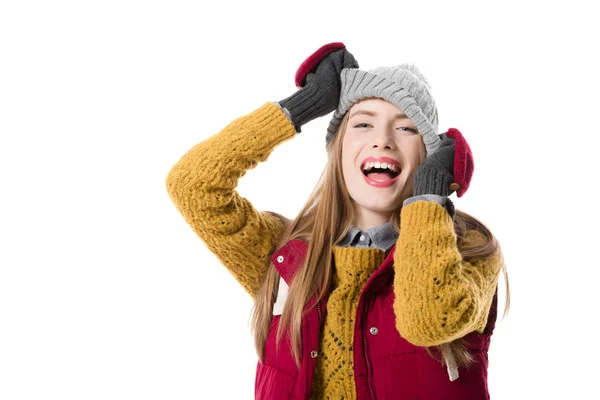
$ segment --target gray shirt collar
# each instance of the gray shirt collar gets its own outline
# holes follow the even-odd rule
[[[374,247],[379,248],[384,251],[386,251],[396,243],[399,235],[393,228],[392,222],[388,222],[364,231],[362,231],[352,224],[348,233],[341,242],[337,244],[337,246],[344,247],[363,247],[361,248]]]

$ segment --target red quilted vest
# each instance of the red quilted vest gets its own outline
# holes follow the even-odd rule
[[[442,400],[467,399],[472,400],[489,399],[487,383],[488,351],[491,336],[496,322],[497,304],[497,295],[494,296],[486,328],[483,334],[472,332],[466,336],[468,349],[472,352],[476,362],[468,369],[459,368],[459,378],[451,382],[446,369],[428,354],[424,348],[415,346],[401,337],[395,326],[393,282],[394,273],[393,266],[394,245],[389,251],[384,262],[368,280],[360,296],[355,321],[354,344],[354,371],[357,400]],[[313,374],[319,357],[320,331],[326,312],[327,296],[316,308],[303,319],[301,332],[302,342],[302,365],[297,369],[287,338],[280,342],[279,352],[275,352],[275,338],[280,317],[274,315],[264,352],[264,362],[258,362],[255,385],[255,398],[260,400],[267,399],[282,400],[287,399],[304,400],[309,398]],[[290,285],[295,272],[302,266],[308,244],[300,240],[293,240],[274,252],[271,258],[282,278]],[[317,300],[314,295],[307,306],[311,306]]]

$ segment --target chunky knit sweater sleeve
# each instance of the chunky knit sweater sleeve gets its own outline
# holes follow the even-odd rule
[[[278,105],[270,102],[251,113],[235,120],[219,132],[193,147],[173,166],[166,179],[167,190],[176,207],[194,231],[250,295],[254,298],[261,284],[269,256],[283,233],[284,227],[283,223],[268,213],[257,211],[248,200],[238,194],[235,189],[239,180],[248,170],[257,166],[258,162],[265,161],[276,146],[297,135],[293,125]]]
[[[500,249],[485,259],[463,259],[458,251],[457,240],[452,218],[445,208],[438,203],[426,201],[416,201],[403,207],[401,211],[400,233],[394,255],[394,288],[395,294],[394,307],[397,328],[402,337],[417,346],[433,346],[452,341],[474,331],[482,333],[486,325],[503,260]],[[484,235],[474,230],[469,230],[462,244],[468,248],[485,243]]]

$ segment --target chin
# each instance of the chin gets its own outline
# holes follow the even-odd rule
[[[356,202],[362,207],[368,209],[375,212],[391,212],[400,207],[402,203],[387,201],[365,201],[363,202]]]

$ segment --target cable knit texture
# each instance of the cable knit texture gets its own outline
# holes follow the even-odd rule
[[[458,250],[457,239],[453,226],[453,222],[447,211],[438,203],[423,201],[417,201],[402,208],[401,215],[400,234],[394,256],[395,274],[394,279],[396,327],[403,338],[418,346],[433,346],[452,341],[474,331],[483,333],[502,264],[502,257],[500,249],[485,259],[463,260]],[[477,231],[470,230],[462,246],[469,247],[485,242],[485,237]]]
[[[327,312],[321,335],[321,357],[319,357],[313,379],[311,399],[356,399],[356,394],[353,367],[354,320],[361,291],[371,274],[378,269],[385,259],[385,252],[378,248],[361,248],[336,246],[333,248],[334,268],[330,296],[327,302]]]
[[[269,102],[253,112],[235,120],[217,134],[194,146],[173,167],[166,180],[169,195],[179,211],[194,231],[251,296],[255,297],[266,269],[268,259],[283,234],[284,224],[269,214],[256,211],[251,203],[235,191],[239,178],[262,161],[266,160],[276,146],[297,135],[293,125],[278,105]],[[402,337],[417,346],[431,346],[451,341],[475,330],[482,332],[485,326],[501,266],[501,256],[499,252],[484,260],[463,260],[458,252],[452,219],[444,207],[438,203],[420,200],[404,206],[401,212],[401,228],[394,256],[394,309],[397,329]],[[383,262],[385,253],[377,248],[337,247],[333,248],[335,268],[321,339],[321,351],[314,376],[314,398],[356,399],[353,362],[354,319],[359,296],[369,277]],[[481,234],[471,230],[465,239],[465,246],[476,245],[486,240]]]
[[[166,181],[167,190],[176,207],[194,231],[251,296],[255,297],[266,269],[268,258],[283,233],[284,227],[280,221],[268,214],[257,211],[248,200],[235,191],[239,179],[249,170],[256,167],[258,162],[265,161],[276,146],[296,135],[294,128],[279,106],[270,101],[253,112],[235,120],[217,134],[210,137],[189,150],[171,170]]]

